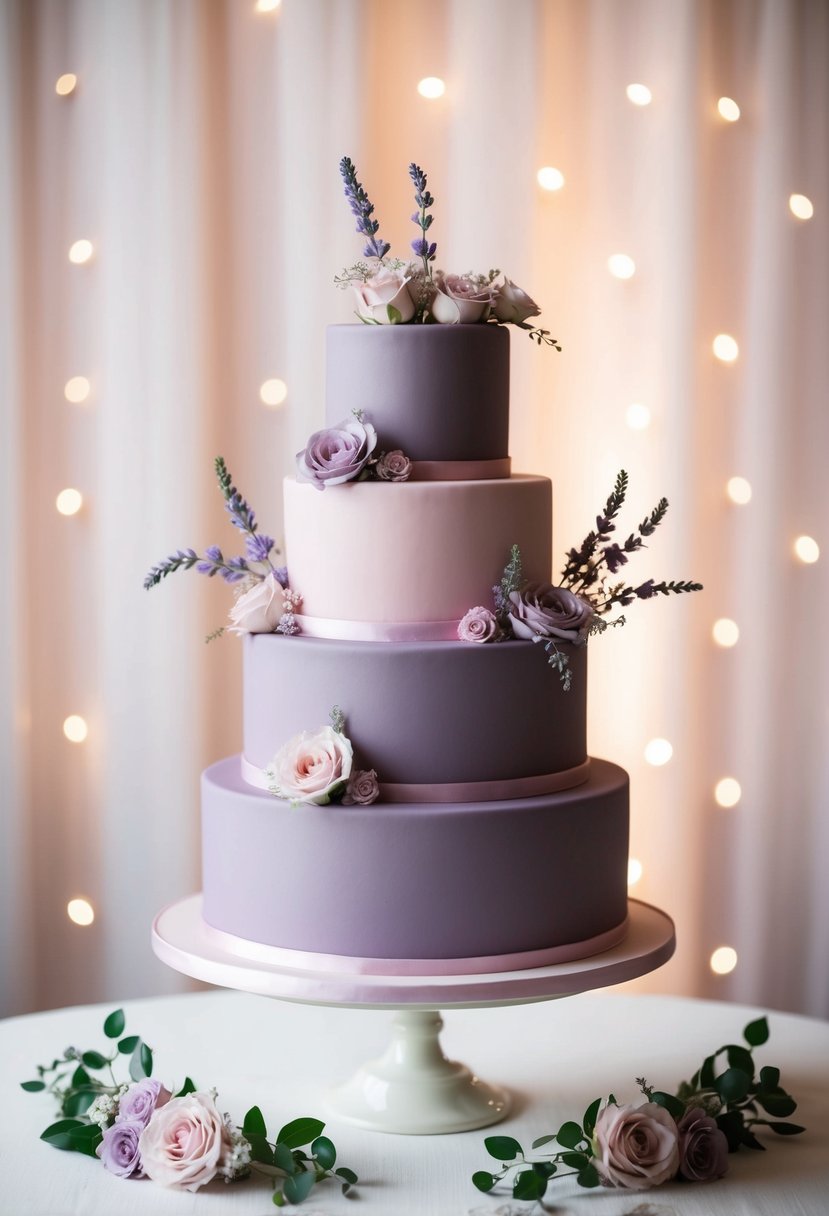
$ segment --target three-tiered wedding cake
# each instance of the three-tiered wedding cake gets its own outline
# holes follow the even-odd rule
[[[297,631],[247,633],[244,639],[244,752],[208,768],[202,781],[203,917],[209,932],[231,951],[305,966],[378,974],[456,974],[509,970],[586,957],[623,939],[627,920],[628,778],[620,767],[588,757],[586,743],[586,645],[559,641],[556,652],[569,666],[568,690],[538,643],[519,636],[497,641],[486,625],[476,632],[475,616],[492,621],[488,606],[514,545],[530,585],[549,585],[552,559],[552,486],[546,477],[509,474],[509,333],[503,324],[454,325],[345,325],[328,328],[326,415],[330,426],[351,415],[375,428],[380,446],[405,462],[407,481],[381,477],[335,484],[287,478],[284,487],[286,551]],[[333,765],[342,739],[348,772],[371,779],[340,802],[322,804],[289,796],[276,756],[290,740],[300,783],[319,759],[319,741],[306,734],[327,721],[333,708]]]

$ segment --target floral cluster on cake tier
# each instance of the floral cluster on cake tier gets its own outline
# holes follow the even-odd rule
[[[591,635],[604,632],[608,627],[624,625],[624,616],[606,619],[614,609],[659,595],[689,593],[703,589],[701,584],[687,580],[657,581],[650,579],[632,587],[623,580],[611,584],[610,579],[640,550],[665,517],[669,504],[665,497],[621,544],[614,538],[616,519],[624,503],[628,487],[628,474],[622,469],[604,508],[579,548],[569,550],[559,585],[526,581],[523,577],[520,548],[514,545],[500,582],[493,588],[494,610],[480,605],[469,609],[458,625],[459,640],[482,644],[514,638],[541,643],[551,665],[559,671],[565,690],[570,690],[571,678],[567,652],[560,649],[560,642],[583,646]]]
[[[297,480],[309,482],[319,490],[357,480],[375,480],[389,482],[404,482],[410,478],[413,462],[399,449],[377,452],[378,437],[375,428],[367,419],[364,410],[353,410],[353,416],[335,425],[314,433],[303,450],[296,455]]]
[[[345,716],[336,705],[330,713],[330,724],[313,731],[303,731],[282,745],[265,771],[269,791],[275,796],[288,801],[295,806],[302,804],[325,805],[332,803],[367,806],[376,801],[380,793],[376,770],[355,770],[353,763],[353,747],[345,732]]]
[[[452,273],[435,268],[437,245],[430,237],[434,216],[430,213],[435,201],[429,190],[425,171],[413,162],[408,170],[414,188],[415,212],[410,216],[420,233],[410,244],[414,259],[389,258],[390,244],[379,236],[379,222],[374,216],[375,210],[351,160],[344,156],[339,164],[346,198],[356,219],[356,231],[365,238],[364,257],[370,260],[357,262],[334,279],[338,286],[353,290],[356,315],[365,324],[433,323],[438,324],[512,324],[528,332],[533,341],[561,350],[560,345],[547,330],[530,324],[528,319],[540,316],[540,309],[529,294],[495,268],[485,272]]]
[[[125,1034],[125,1012],[120,1008],[107,1015],[102,1028],[109,1044],[104,1051],[67,1048],[61,1058],[37,1069],[37,1079],[21,1083],[26,1092],[48,1092],[57,1099],[61,1118],[44,1130],[40,1138],[51,1146],[97,1158],[107,1171],[123,1179],[147,1178],[172,1190],[194,1192],[218,1179],[228,1183],[247,1179],[257,1172],[267,1176],[274,1185],[273,1204],[301,1203],[317,1183],[329,1178],[339,1183],[346,1194],[359,1179],[352,1169],[336,1165],[336,1146],[323,1134],[325,1123],[313,1118],[297,1118],[284,1125],[271,1141],[259,1106],[250,1107],[241,1125],[236,1125],[229,1114],[219,1112],[216,1089],[199,1090],[188,1076],[176,1093],[153,1077],[153,1052],[140,1036]],[[129,1079],[119,1083],[114,1072],[128,1061]]]

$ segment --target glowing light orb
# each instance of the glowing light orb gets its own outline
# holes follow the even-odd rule
[[[815,564],[819,559],[820,553],[819,544],[811,537],[806,535],[802,535],[796,538],[793,546],[795,555],[797,559],[805,564]]]
[[[551,192],[559,190],[565,185],[565,179],[561,171],[551,166],[544,166],[537,171],[537,180],[540,187],[545,190]]]
[[[64,393],[66,400],[72,403],[81,403],[86,400],[90,392],[90,382],[85,376],[76,376],[69,379],[64,386]]]
[[[80,510],[83,504],[83,498],[81,493],[77,489],[71,488],[66,488],[57,495],[55,504],[59,513],[65,516],[71,516],[77,514]]]
[[[608,260],[608,269],[611,275],[621,280],[626,280],[631,278],[635,273],[636,268],[634,260],[629,256],[625,254],[613,254]]]
[[[263,403],[271,407],[277,407],[284,403],[287,397],[288,388],[285,382],[277,377],[264,381],[260,388],[260,398]]]
[[[81,743],[85,741],[88,735],[88,727],[84,718],[76,714],[72,714],[66,718],[63,724],[63,732],[65,736],[70,742],[77,743]]]
[[[662,766],[669,762],[673,754],[673,749],[671,744],[668,740],[661,738],[656,738],[649,741],[645,748],[644,754],[646,762],[653,766],[657,767]]]
[[[814,213],[814,208],[812,202],[807,196],[800,194],[792,194],[789,198],[789,207],[793,215],[797,218],[803,221],[811,219]]]
[[[280,7],[281,0],[256,0],[255,11],[259,13],[269,13],[274,11]]]
[[[60,76],[57,81],[55,87],[56,94],[63,97],[71,95],[77,86],[77,76],[72,73],[67,73]]]
[[[641,879],[643,872],[643,865],[638,859],[631,857],[628,862],[627,883],[629,887],[634,886]]]
[[[714,622],[712,629],[712,635],[716,644],[724,648],[734,647],[739,639],[739,628],[735,621],[727,618],[721,618]]]
[[[427,77],[420,80],[417,86],[417,90],[420,95],[427,99],[437,99],[444,95],[446,86],[444,81],[438,77]]]
[[[93,252],[93,247],[92,242],[87,239],[81,239],[74,242],[69,249],[69,260],[74,264],[84,264],[91,259]]]
[[[649,87],[640,83],[632,83],[627,86],[626,91],[627,97],[631,103],[639,107],[643,107],[649,105],[652,100],[652,93]]]
[[[66,908],[67,914],[70,920],[74,923],[80,926],[89,926],[94,922],[95,916],[94,910],[91,904],[88,900],[81,898],[76,898],[69,901]]]
[[[711,971],[718,975],[726,975],[734,971],[737,965],[738,959],[737,952],[733,947],[727,946],[721,946],[714,950],[710,957],[709,964]]]
[[[751,500],[752,494],[752,489],[750,483],[744,478],[739,476],[735,476],[729,479],[726,488],[726,492],[730,500],[738,505],[745,505]]]
[[[633,403],[627,408],[626,415],[626,421],[628,426],[634,430],[643,430],[647,429],[651,421],[651,412],[647,406],[641,403]]]
[[[739,352],[739,347],[737,341],[730,335],[722,333],[713,338],[712,349],[716,358],[722,362],[729,363],[733,362],[738,358]]]
[[[717,782],[714,793],[715,800],[720,807],[727,808],[731,808],[737,805],[740,801],[742,791],[739,783],[734,777],[725,777]]]
[[[720,115],[724,120],[730,123],[738,121],[741,115],[740,107],[734,100],[728,97],[720,97],[717,103],[717,108]]]

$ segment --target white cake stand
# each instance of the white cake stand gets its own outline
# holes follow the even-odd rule
[[[330,972],[246,960],[229,951],[211,937],[201,917],[201,895],[194,895],[165,908],[154,921],[151,944],[156,955],[170,967],[200,981],[283,1000],[311,1004],[396,1010],[391,1043],[381,1058],[362,1067],[349,1082],[327,1094],[330,1114],[365,1129],[405,1134],[434,1134],[472,1130],[495,1123],[510,1113],[510,1094],[481,1080],[462,1064],[445,1059],[438,1038],[443,1025],[439,1009],[511,1005],[560,998],[627,981],[660,967],[672,956],[675,946],[674,924],[664,912],[638,901],[629,901],[629,932],[621,944],[591,958],[521,971],[466,976],[380,976]]]

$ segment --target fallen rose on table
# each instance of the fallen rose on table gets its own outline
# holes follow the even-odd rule
[[[317,1183],[329,1178],[339,1182],[345,1195],[359,1179],[348,1167],[336,1167],[336,1148],[324,1134],[322,1121],[304,1116],[285,1124],[271,1142],[260,1107],[249,1109],[240,1128],[216,1106],[216,1090],[199,1091],[188,1076],[176,1094],[152,1077],[153,1051],[137,1036],[124,1036],[125,1016],[121,1008],[106,1016],[103,1032],[115,1047],[111,1054],[67,1048],[61,1058],[37,1069],[38,1079],[21,1083],[26,1092],[49,1091],[58,1101],[62,1118],[42,1132],[41,1139],[57,1148],[97,1157],[106,1169],[123,1178],[147,1177],[167,1187],[193,1192],[219,1177],[228,1182],[249,1178],[254,1171],[268,1175],[274,1182],[273,1202],[278,1206],[301,1203]],[[129,1081],[118,1082],[113,1066],[129,1057]]]
[[[770,1033],[764,1016],[747,1025],[743,1033],[747,1046],[728,1044],[707,1057],[689,1082],[683,1082],[675,1095],[653,1089],[643,1078],[637,1078],[645,1103],[620,1105],[612,1094],[604,1103],[598,1098],[587,1109],[581,1123],[566,1121],[556,1133],[535,1139],[532,1151],[556,1142],[560,1148],[539,1158],[528,1158],[519,1142],[508,1136],[490,1136],[484,1142],[488,1153],[503,1164],[499,1172],[477,1171],[471,1180],[478,1189],[487,1193],[508,1177],[514,1199],[539,1200],[554,1177],[574,1176],[579,1186],[642,1190],[676,1179],[689,1182],[712,1181],[727,1173],[727,1156],[741,1147],[765,1150],[752,1129],[765,1126],[780,1136],[802,1134],[804,1127],[780,1121],[795,1111],[797,1103],[780,1085],[780,1069],[764,1065],[756,1076],[751,1049],[766,1043]],[[717,1059],[725,1054],[726,1068],[717,1073]]]

